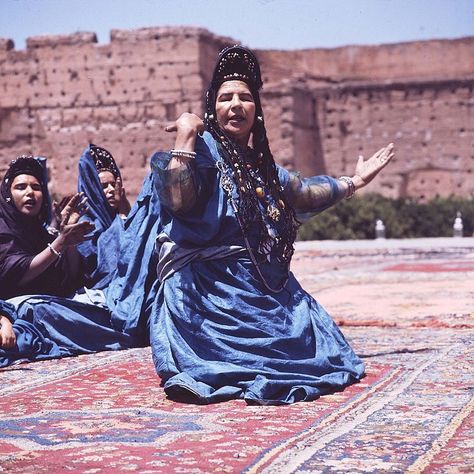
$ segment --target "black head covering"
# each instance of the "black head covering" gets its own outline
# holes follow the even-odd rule
[[[206,106],[205,121],[206,127],[217,142],[220,155],[233,174],[232,178],[239,196],[238,205],[238,215],[244,238],[252,226],[258,225],[260,238],[257,252],[264,253],[271,252],[288,271],[291,258],[294,251],[293,246],[298,225],[294,211],[284,197],[275,162],[269,147],[259,92],[263,84],[258,60],[251,50],[239,45],[223,48],[219,54],[209,89],[206,94]],[[216,115],[216,103],[217,93],[223,82],[237,80],[245,82],[249,87],[255,103],[255,121],[252,128],[252,149],[244,150],[227,135],[219,126]],[[251,171],[249,164],[254,165],[264,182],[265,195],[263,200],[260,192],[262,188],[256,181],[256,174]],[[258,187],[261,195],[257,195]]]
[[[0,215],[3,219],[8,221],[8,225],[13,228],[19,226],[34,227],[38,224],[42,226],[46,224],[49,214],[49,204],[48,193],[45,170],[40,162],[32,156],[22,155],[16,159],[12,160],[0,186]],[[37,179],[41,186],[43,197],[43,203],[39,215],[34,217],[26,216],[17,210],[12,198],[11,187],[13,180],[18,176],[23,174],[33,176]]]
[[[90,144],[89,149],[90,154],[93,159],[98,173],[104,171],[108,171],[112,173],[116,180],[120,175],[118,168],[114,159],[112,155],[109,151],[104,148],[97,146],[93,144]]]
[[[53,265],[39,277],[28,285],[19,288],[18,283],[28,268],[35,255],[42,251],[53,238],[46,229],[51,208],[47,184],[46,160],[42,158],[34,158],[30,156],[22,156],[11,162],[0,186],[0,298],[6,299],[20,294],[47,293],[60,290],[58,275],[53,274],[56,270]],[[43,201],[40,213],[36,216],[28,216],[21,213],[15,206],[11,193],[11,186],[15,177],[24,174],[36,177],[41,185],[43,196]]]
[[[258,91],[263,85],[261,77],[260,67],[257,59],[253,52],[243,46],[235,45],[223,49],[220,53],[213,74],[211,86],[217,90],[223,82],[231,80],[239,80],[248,84],[252,91]]]

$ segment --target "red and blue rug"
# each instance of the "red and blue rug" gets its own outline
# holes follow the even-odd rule
[[[347,258],[348,268],[335,257],[323,273],[299,271],[301,277],[335,318],[347,326],[342,328],[351,343],[367,363],[367,378],[346,390],[310,403],[300,403],[286,407],[255,407],[236,401],[207,406],[184,405],[167,400],[154,371],[149,348],[97,354],[14,366],[0,371],[0,473],[113,473],[128,472],[151,473],[369,473],[473,472],[474,468],[473,376],[474,354],[472,286],[462,283],[473,276],[463,257],[457,263],[451,254],[444,258],[386,258],[362,256]],[[360,285],[358,299],[350,290]],[[452,271],[457,264],[463,265],[463,271]],[[341,287],[338,298],[333,295]],[[451,299],[451,306],[442,301]]]

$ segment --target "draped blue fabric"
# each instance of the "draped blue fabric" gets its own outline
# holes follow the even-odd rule
[[[284,404],[315,399],[322,395],[340,390],[364,376],[364,365],[352,350],[340,331],[323,308],[301,287],[292,274],[282,291],[273,294],[264,286],[246,251],[221,258],[193,260],[164,279],[158,289],[152,313],[150,333],[154,364],[169,398],[196,403],[211,403],[239,397],[256,404]],[[220,186],[215,161],[219,158],[216,146],[209,134],[204,134],[204,139],[198,139],[194,173],[196,188],[201,190],[198,201],[192,213],[183,215],[173,214],[162,201],[161,217],[164,232],[179,248],[210,247],[225,245],[244,245],[241,231],[226,196]],[[166,154],[161,154],[154,167],[159,192],[166,187]],[[271,261],[261,264],[264,274],[271,284],[280,281],[286,276],[280,273],[280,266]],[[286,189],[290,181],[289,172],[278,168],[281,185]],[[334,193],[328,195],[323,209],[341,198],[333,182]],[[256,245],[257,236],[249,235],[251,244]],[[331,183],[332,178],[326,177],[320,182]]]
[[[79,162],[79,175],[78,188],[89,198],[90,214],[96,228],[92,239],[80,246],[80,251],[90,256],[94,262],[91,279],[94,283],[93,287],[104,291],[108,308],[111,312],[113,327],[136,337],[143,343],[148,343],[148,331],[147,327],[149,311],[145,310],[153,300],[154,282],[156,278],[156,265],[152,264],[155,240],[160,224],[160,207],[158,197],[154,191],[154,179],[151,173],[146,176],[138,197],[125,221],[118,216],[114,216],[113,210],[105,197],[89,147],[83,153]],[[150,163],[157,159],[153,156]]]
[[[21,360],[31,361],[108,350],[119,350],[149,344],[148,320],[156,292],[156,266],[153,259],[155,240],[160,228],[160,207],[158,197],[154,191],[154,177],[150,172],[145,179],[140,193],[126,220],[117,227],[115,219],[96,239],[97,259],[95,275],[100,275],[93,289],[80,290],[73,298],[58,298],[46,295],[30,296],[5,302],[0,300],[0,312],[12,320],[17,342],[15,348],[10,350],[0,348],[0,368]]]
[[[122,220],[106,199],[91,152],[91,144],[83,152],[79,160],[78,192],[83,192],[88,199],[88,214],[82,218],[91,221],[95,228],[89,239],[79,245],[78,249],[87,260],[91,281],[98,283],[109,275],[116,265],[119,253],[119,242],[123,224]],[[98,248],[98,241],[101,236],[104,240],[103,245]],[[103,235],[107,229],[107,235]],[[121,172],[117,169],[119,176]]]
[[[148,322],[152,304],[156,291],[156,265],[154,257],[155,240],[160,228],[160,205],[158,197],[154,191],[154,176],[150,173],[145,179],[141,191],[124,224],[124,228],[120,236],[120,250],[115,269],[110,280],[104,288],[107,306],[112,314],[112,323],[116,329],[135,336],[144,344],[148,343]],[[99,251],[101,247],[102,235],[99,241]],[[155,156],[151,160],[153,164]]]
[[[94,303],[89,298],[79,297],[72,299],[48,296],[31,296],[18,301],[12,300],[8,308],[4,302],[0,307],[0,311],[7,313],[14,318],[13,328],[16,336],[16,346],[11,349],[0,349],[0,368],[19,361],[34,361],[108,350],[118,350],[133,347],[137,344],[133,337],[114,329],[111,323],[111,315],[107,308],[98,302]],[[15,310],[13,313],[11,303],[15,303]]]

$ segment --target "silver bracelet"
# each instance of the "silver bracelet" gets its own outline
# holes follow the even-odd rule
[[[191,151],[187,151],[183,150],[172,149],[170,152],[173,158],[174,157],[187,158],[192,159],[196,158],[196,152]]]
[[[346,199],[350,199],[354,195],[356,190],[355,187],[353,180],[349,177],[347,176],[342,176],[338,178],[338,179],[344,182],[348,185],[348,193],[345,198]]]
[[[49,242],[47,245],[51,253],[55,255],[57,258],[61,258],[62,255],[61,252],[60,252],[53,248],[51,244]]]

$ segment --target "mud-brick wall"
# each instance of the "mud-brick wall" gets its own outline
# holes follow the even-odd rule
[[[366,156],[392,140],[397,145],[397,159],[368,189],[389,196],[412,196],[427,199],[437,194],[470,196],[474,194],[472,175],[473,162],[472,83],[474,79],[474,37],[455,40],[432,41],[376,46],[349,46],[344,48],[291,51],[257,51],[265,81],[262,98],[271,147],[277,162],[304,175],[327,173],[335,176],[352,173],[359,152]],[[125,184],[132,198],[137,194],[148,167],[148,160],[153,151],[172,147],[174,135],[163,132],[164,126],[185,111],[202,112],[203,95],[212,73],[217,52],[225,45],[237,41],[216,36],[204,29],[159,27],[128,31],[112,30],[110,44],[98,45],[95,33],[28,38],[26,50],[15,50],[12,40],[0,39],[0,175],[11,159],[23,153],[47,156],[51,172],[51,189],[60,195],[75,189],[78,157],[89,142],[105,146],[116,158],[123,172]]]
[[[201,111],[203,91],[210,73],[206,62],[208,57],[214,58],[226,41],[200,29],[151,28],[132,31],[112,30],[110,44],[98,45],[95,33],[81,33],[65,36],[28,38],[26,51],[13,51],[10,44],[4,44],[0,60],[0,158],[2,175],[9,160],[22,153],[48,156],[52,190],[61,194],[76,188],[78,157],[90,141],[111,150],[123,173],[125,185],[135,197],[148,168],[148,158],[156,149],[169,148],[173,137],[163,131],[165,124],[175,119],[182,111]]]
[[[474,181],[472,177],[474,166],[474,123],[473,119],[474,97],[473,92],[474,80],[438,81],[383,84],[348,84],[315,90],[317,117],[322,148],[322,159],[329,174],[353,174],[359,153],[367,158],[375,151],[390,142],[394,142],[396,146],[396,158],[367,189],[390,197],[409,196],[426,200],[439,195],[444,196],[451,194],[467,197],[474,195]]]
[[[320,159],[322,155],[315,117],[315,102],[312,91],[287,83],[265,87],[262,96],[262,105],[265,115],[265,123],[271,149],[277,163],[290,170],[297,171],[306,176],[325,173],[324,165]]]
[[[353,45],[336,48],[320,48],[290,51],[271,50],[261,51],[259,55],[265,72],[265,79],[272,81],[296,74],[306,74],[317,77],[324,77],[339,81],[350,80],[414,80],[449,79],[472,78],[474,71],[474,36],[450,40],[432,40],[367,46]]]

